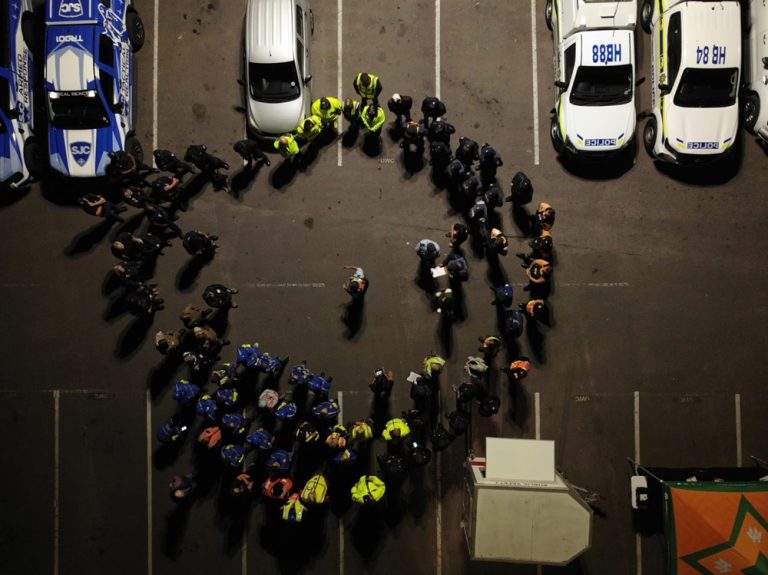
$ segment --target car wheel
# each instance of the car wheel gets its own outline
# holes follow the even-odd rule
[[[552,30],[552,24],[553,4],[553,0],[546,0],[545,7],[545,19],[547,26],[550,31]]]
[[[138,13],[131,9],[126,16],[126,27],[130,44],[133,52],[138,52],[143,47],[145,40],[145,30],[143,22]]]
[[[143,148],[139,140],[134,136],[130,136],[126,138],[125,147],[125,151],[129,153],[133,156],[137,163],[142,163],[144,158]]]
[[[560,135],[557,117],[553,116],[551,122],[550,131],[550,135],[553,146],[556,152],[560,155],[563,145],[563,143]]]
[[[650,117],[645,124],[643,131],[643,141],[645,149],[649,156],[655,157],[654,151],[657,135],[657,122],[655,117]]]
[[[754,133],[754,129],[760,112],[760,100],[757,94],[753,92],[747,92],[743,98],[742,107],[743,126],[750,132]]]
[[[641,10],[641,26],[643,30],[647,33],[651,33],[651,25],[653,14],[653,0],[645,0],[642,5]]]
[[[32,137],[25,142],[23,154],[24,154],[24,159],[27,169],[33,178],[37,179],[44,173],[46,164],[43,148],[36,138]]]

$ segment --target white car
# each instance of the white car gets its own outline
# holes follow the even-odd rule
[[[245,19],[244,65],[248,128],[254,134],[266,139],[275,139],[284,133],[294,131],[304,117],[310,113],[311,99],[310,87],[311,77],[311,67],[309,43],[314,27],[313,19],[308,0],[249,0]]]
[[[747,67],[745,71],[745,89],[742,102],[742,115],[745,127],[768,143],[768,5],[766,0],[750,0],[750,8],[749,15],[750,25],[749,48],[750,52]]]
[[[741,59],[741,18],[738,0],[665,0],[645,0],[641,10],[641,24],[652,36],[652,110],[643,130],[644,145],[651,156],[659,160],[681,164],[698,164],[717,160],[733,149],[739,125],[739,111],[738,100]]]
[[[558,153],[583,158],[608,156],[620,152],[633,142],[636,122],[635,97],[635,57],[634,34],[637,12],[637,0],[546,0],[545,11],[547,23],[552,31],[554,44],[555,104],[550,133],[553,145]]]

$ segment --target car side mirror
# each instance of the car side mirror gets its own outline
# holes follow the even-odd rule
[[[554,83],[555,86],[561,89],[565,89],[567,88],[567,84],[565,82],[558,80],[557,79]]]
[[[8,111],[8,117],[10,120],[14,120],[18,119],[21,115],[21,112],[18,106]]]
[[[646,78],[644,77],[640,77],[642,78],[638,78],[635,82],[635,87],[637,87],[641,85],[645,82]]]
[[[763,67],[766,69],[768,69],[768,55],[767,57],[763,57],[762,60]]]
[[[668,94],[670,91],[670,87],[668,84],[660,83],[658,85],[658,89],[659,89],[662,95]]]
[[[115,112],[116,113],[122,113],[124,109],[124,102],[120,101],[115,103],[111,106],[111,111]]]
[[[313,75],[309,74],[308,75],[304,77],[304,83],[307,84],[312,80],[312,76]]]

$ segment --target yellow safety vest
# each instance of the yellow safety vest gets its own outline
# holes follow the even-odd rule
[[[367,87],[362,84],[361,79],[362,73],[359,73],[356,78],[355,85],[358,91],[362,98],[369,99],[375,98],[377,90],[379,83],[379,77],[372,74],[367,74],[370,78],[370,83]]]

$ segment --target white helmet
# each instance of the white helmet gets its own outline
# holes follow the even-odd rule
[[[401,100],[400,94],[396,93],[394,94],[393,94],[392,98],[394,102],[399,103]]]

